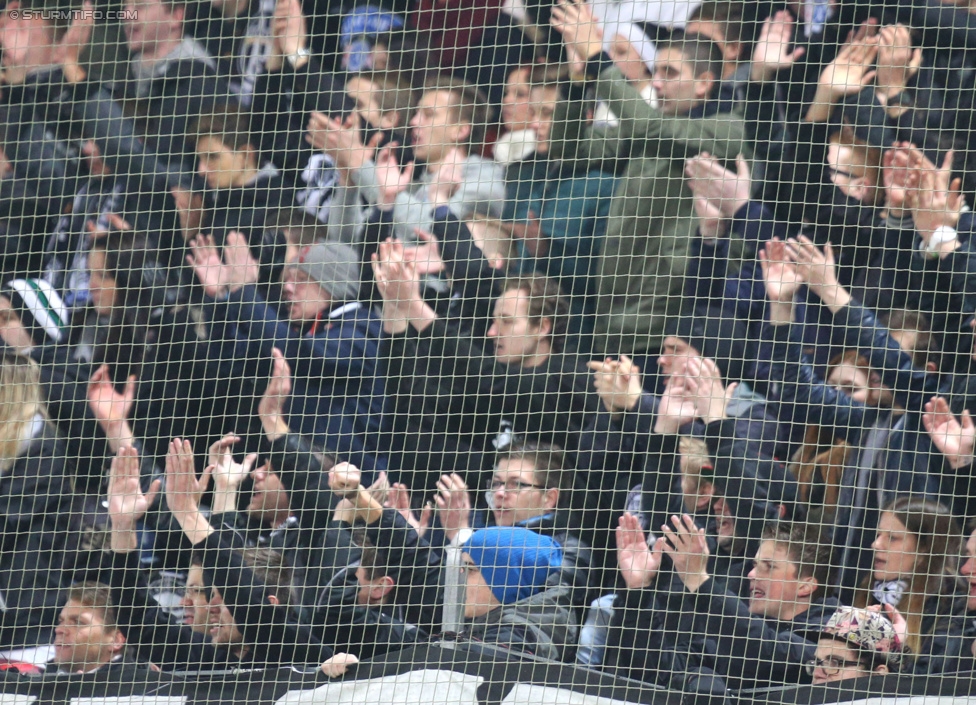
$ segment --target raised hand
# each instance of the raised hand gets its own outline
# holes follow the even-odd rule
[[[640,368],[628,357],[623,354],[617,362],[607,357],[603,362],[597,361],[588,362],[588,368],[593,371],[593,385],[605,408],[609,412],[614,414],[632,410],[639,403],[643,390]]]
[[[580,0],[560,0],[557,4],[552,7],[550,23],[554,30],[562,36],[568,52],[573,57],[578,61],[585,61],[600,53],[602,48],[604,34],[596,17],[587,3]]]
[[[741,154],[737,156],[735,173],[724,168],[718,160],[706,152],[701,153],[687,160],[685,166],[686,183],[695,197],[704,199],[717,208],[723,219],[731,220],[736,212],[750,201],[752,189],[752,178],[748,163]]]
[[[879,41],[875,95],[884,103],[903,91],[917,72],[922,63],[922,53],[920,48],[913,48],[910,29],[903,24],[887,25],[881,29]]]
[[[87,395],[89,407],[108,438],[124,438],[130,442],[123,445],[131,445],[131,439],[127,432],[127,420],[133,408],[136,394],[136,378],[134,374],[127,379],[123,394],[117,391],[110,376],[108,366],[103,364],[93,374],[89,381]]]
[[[358,170],[375,155],[376,147],[382,139],[383,135],[379,133],[373,136],[368,145],[362,143],[359,120],[355,114],[350,114],[344,121],[329,117],[319,112],[313,112],[309,120],[306,141],[316,148],[321,150],[333,160],[338,169],[346,171]]]
[[[645,534],[637,517],[625,512],[619,519],[616,534],[617,559],[622,578],[628,589],[638,589],[650,586],[661,567],[665,539],[658,539],[652,550],[647,544]]]
[[[394,141],[379,151],[375,161],[379,196],[377,206],[382,210],[392,209],[397,195],[406,190],[414,180],[415,164],[412,160],[402,170],[393,150],[398,145]]]
[[[925,412],[922,417],[923,425],[936,448],[942,453],[953,469],[960,469],[972,465],[976,448],[976,429],[968,409],[963,410],[961,420],[956,418],[944,397],[935,396],[925,404]]]
[[[208,454],[208,462],[214,482],[216,490],[221,491],[236,490],[250,474],[252,468],[257,458],[257,453],[248,454],[243,463],[236,463],[233,458],[232,448],[242,439],[233,434],[227,434],[210,446]]]
[[[175,520],[179,523],[190,542],[195,545],[203,541],[213,530],[200,512],[200,501],[209,484],[211,468],[206,468],[198,480],[196,473],[192,446],[188,440],[175,438],[170,442],[166,462],[166,481],[165,494],[168,506]]]
[[[803,283],[796,266],[788,255],[785,243],[775,238],[767,243],[765,248],[759,251],[760,264],[762,270],[767,297],[771,302],[792,304],[797,291]]]
[[[339,653],[334,655],[321,664],[321,669],[324,674],[331,678],[335,678],[344,674],[353,666],[360,661],[355,655],[347,653]]]
[[[403,247],[403,260],[414,264],[418,275],[437,274],[444,271],[446,267],[440,253],[439,243],[436,236],[419,228],[415,228],[414,232],[422,244]]]
[[[133,447],[120,448],[112,462],[109,473],[107,497],[109,515],[113,529],[128,530],[134,529],[137,522],[142,519],[155,500],[161,487],[161,479],[154,480],[145,495],[142,491],[140,481],[140,468],[138,451]]]
[[[223,254],[225,283],[229,292],[234,292],[247,285],[258,283],[260,276],[260,266],[253,256],[247,239],[243,234],[237,231],[231,231],[226,238]]]
[[[659,401],[654,428],[655,433],[670,435],[678,433],[681,427],[693,421],[697,415],[697,410],[687,386],[687,378],[682,374],[672,374]]]
[[[468,528],[471,509],[471,502],[467,486],[463,478],[459,474],[442,475],[437,482],[438,493],[434,497],[439,519],[448,540],[453,540],[460,530]]]
[[[791,239],[787,242],[786,249],[800,276],[812,292],[816,294],[834,314],[850,302],[850,295],[839,283],[832,246],[828,243],[822,252],[806,237],[801,235],[796,239]]]
[[[464,180],[464,168],[466,161],[464,153],[456,148],[451,150],[437,166],[428,185],[428,200],[432,209],[448,205],[453,195],[457,192]]]
[[[882,163],[882,177],[886,198],[885,205],[889,215],[901,217],[909,206],[908,199],[912,189],[917,188],[918,172],[912,168],[912,158],[906,146],[896,142],[893,147],[884,152]]]
[[[75,18],[59,42],[56,53],[59,62],[62,66],[64,76],[70,83],[80,83],[86,76],[84,69],[80,66],[80,54],[90,41],[95,22],[94,5],[87,0],[83,4],[80,15]]]
[[[913,168],[916,172],[918,187],[909,191],[908,201],[916,229],[926,245],[940,227],[956,228],[966,201],[960,193],[961,178],[952,179],[952,166],[954,151],[950,150],[946,153],[941,167],[937,167],[918,149],[911,144],[908,149]]]
[[[185,243],[189,243],[198,235],[204,214],[203,199],[201,195],[174,185],[171,189],[171,193],[181,226],[181,233]]]
[[[272,351],[273,363],[272,375],[258,405],[258,414],[268,440],[272,442],[291,431],[284,417],[284,406],[291,392],[292,382],[290,366],[279,349],[275,347]]]
[[[226,295],[228,290],[227,285],[229,276],[220,253],[215,244],[212,236],[200,234],[190,242],[191,253],[186,258],[187,263],[194,271],[205,293],[212,298],[220,298]]]
[[[696,415],[703,420],[706,424],[726,418],[726,406],[738,383],[731,384],[726,388],[722,380],[721,374],[716,363],[708,358],[694,357],[689,360],[683,373],[685,385],[688,391],[688,395],[695,407]]]
[[[385,506],[396,510],[416,532],[422,538],[426,533],[430,526],[433,514],[433,505],[429,502],[425,503],[419,519],[412,510],[410,492],[404,483],[393,483],[388,490]]]
[[[751,68],[752,80],[760,82],[771,80],[777,72],[789,68],[805,54],[805,48],[790,49],[794,30],[794,19],[788,11],[783,10],[775,13],[766,19],[753,51]]]
[[[277,0],[272,23],[273,54],[276,60],[271,62],[275,68],[280,68],[281,58],[292,56],[307,48],[308,38],[307,23],[302,10],[300,0]],[[304,62],[303,57],[299,57],[294,68],[299,68]]]
[[[682,517],[672,516],[673,529],[666,524],[662,525],[662,532],[667,539],[662,548],[671,557],[675,572],[688,591],[694,593],[709,579],[707,564],[710,553],[705,536],[705,530],[697,527],[689,514]]]
[[[833,101],[859,92],[875,78],[876,72],[872,67],[878,54],[880,40],[879,36],[869,36],[846,44],[821,74],[820,83],[829,93]]]
[[[343,498],[348,498],[358,495],[361,489],[361,472],[357,467],[347,462],[342,462],[335,465],[329,472],[329,486],[336,495]]]

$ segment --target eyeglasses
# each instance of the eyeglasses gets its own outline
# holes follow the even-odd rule
[[[815,670],[819,668],[828,677],[836,676],[842,669],[849,668],[857,668],[861,666],[861,662],[842,659],[834,656],[831,656],[824,659],[815,658],[807,662],[805,667],[808,674],[812,676]]]
[[[494,493],[504,489],[507,492],[515,493],[530,489],[544,490],[544,487],[530,483],[525,483],[515,479],[511,479],[504,481],[493,479],[487,483],[487,489]]]

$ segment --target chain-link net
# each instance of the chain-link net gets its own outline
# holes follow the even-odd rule
[[[976,490],[973,486],[976,395],[976,225],[966,200],[976,194],[976,2],[941,0],[340,0],[7,0],[0,24],[0,701],[14,703],[205,705],[301,703],[828,703],[908,698],[970,702],[976,694]]]

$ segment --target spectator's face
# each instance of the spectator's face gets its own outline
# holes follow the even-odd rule
[[[128,0],[125,6],[126,12],[124,27],[129,49],[133,54],[152,53],[156,50],[158,44],[180,36],[183,14],[180,8],[171,13],[160,0]]]
[[[843,363],[834,367],[828,376],[827,382],[836,390],[848,396],[853,400],[863,404],[867,404],[871,390],[869,386],[870,378],[868,372],[853,364]]]
[[[694,76],[691,62],[685,59],[681,51],[675,48],[667,48],[656,55],[653,83],[659,102],[659,108],[664,114],[675,116],[686,115],[695,107],[705,100],[711,87],[712,81],[708,72],[699,77]]]
[[[430,90],[424,94],[410,123],[412,128],[411,138],[414,154],[417,159],[429,163],[435,163],[442,159],[452,149],[464,145],[470,134],[470,125],[459,121],[455,97],[450,91]]]
[[[518,68],[510,74],[506,83],[502,107],[502,119],[506,133],[507,132],[529,129],[533,118],[532,92],[529,82],[529,70],[525,68]]]
[[[534,463],[523,459],[501,459],[494,472],[491,485],[493,494],[494,506],[493,510],[496,526],[513,526],[519,523],[547,513],[555,508],[558,497],[558,489],[547,490],[536,483]]]
[[[726,551],[730,550],[735,539],[735,520],[729,505],[723,497],[717,497],[713,503],[712,507],[716,522],[716,535],[717,545]]]
[[[542,323],[538,325],[529,317],[529,301],[524,291],[512,289],[502,294],[495,305],[493,322],[487,334],[494,341],[496,361],[505,364],[535,366],[548,357],[549,349],[548,336],[552,329],[548,319],[542,319]]]
[[[877,536],[872,545],[874,552],[874,579],[881,581],[906,580],[910,581],[916,569],[917,557],[917,538],[907,530],[894,514],[885,511],[880,517]]]
[[[967,555],[966,560],[963,564],[960,571],[963,576],[968,581],[968,592],[967,609],[970,611],[976,611],[976,529],[970,536],[966,544],[966,551]]]
[[[623,35],[616,34],[610,44],[608,53],[610,57],[626,79],[632,82],[642,82],[648,80],[651,76],[649,71],[637,48]]]
[[[833,142],[828,145],[827,157],[828,171],[832,183],[845,195],[865,204],[873,204],[878,194],[878,176],[876,168],[871,168],[866,162],[866,150],[855,150],[850,146]]]
[[[700,356],[699,352],[684,340],[674,336],[669,336],[664,339],[660,356],[658,360],[659,373],[667,380],[674,375],[683,373],[689,359]]]
[[[202,566],[193,565],[188,571],[186,585],[181,605],[184,611],[183,624],[195,632],[202,634],[207,634],[209,630],[209,604],[204,581],[204,574]]]
[[[16,350],[26,350],[33,347],[34,343],[30,334],[24,326],[17,312],[13,310],[11,302],[6,296],[0,296],[0,338],[10,347]]]
[[[35,16],[30,19],[22,17],[13,20],[11,11],[21,6],[19,2],[8,3],[0,23],[0,48],[2,48],[2,66],[8,70],[27,70],[53,63],[53,53],[56,45],[53,33],[47,22]]]
[[[231,613],[224,603],[220,592],[215,588],[211,588],[211,598],[209,602],[208,627],[212,643],[216,646],[238,645],[242,643],[244,637],[239,630]]]
[[[797,565],[790,558],[786,547],[774,541],[763,541],[755,557],[754,567],[748,575],[750,582],[750,594],[749,609],[750,613],[777,620],[788,620],[808,606],[807,599],[812,592],[809,581],[799,581]]]
[[[315,282],[311,281],[305,272],[295,267],[287,267],[285,270],[282,289],[284,298],[288,303],[288,317],[293,323],[302,324],[312,322],[331,305],[331,298],[325,290]]]
[[[356,112],[372,127],[376,129],[391,129],[397,125],[396,112],[383,113],[377,98],[377,89],[372,82],[362,76],[353,76],[346,82],[346,93],[356,106]]]
[[[92,249],[88,255],[89,278],[89,291],[93,307],[99,315],[106,316],[110,315],[116,302],[117,292],[115,279],[106,269],[106,251],[101,249]]]
[[[246,184],[256,165],[253,150],[246,148],[241,151],[235,150],[213,137],[204,137],[197,140],[196,151],[198,162],[198,173],[212,189],[226,189]]]
[[[276,473],[268,471],[266,466],[253,471],[253,490],[250,501],[246,510],[250,516],[268,524],[275,524],[281,516],[287,516],[290,508],[288,495]]]
[[[502,605],[492,592],[479,569],[467,553],[462,553],[462,560],[466,578],[464,618],[469,619],[481,616]]]
[[[60,669],[71,672],[86,672],[108,663],[124,648],[125,639],[117,628],[106,627],[101,610],[87,607],[75,601],[69,601],[61,611],[54,641],[55,662]]]
[[[821,637],[816,651],[813,684],[823,684],[862,677],[869,675],[870,671],[863,666],[858,658],[858,654],[844,641],[828,637]]]
[[[532,90],[532,101],[533,115],[531,126],[535,133],[537,141],[536,150],[540,154],[548,152],[552,125],[559,97],[559,89],[552,87],[540,87]]]

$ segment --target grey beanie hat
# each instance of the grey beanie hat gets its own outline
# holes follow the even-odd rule
[[[361,284],[360,275],[360,257],[352,247],[339,243],[324,242],[312,245],[303,252],[295,266],[330,294],[333,300],[339,302],[353,301],[358,298]]]

